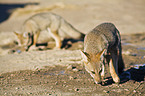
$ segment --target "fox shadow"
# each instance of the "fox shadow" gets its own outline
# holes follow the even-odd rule
[[[143,66],[141,66],[138,68],[133,67],[125,71],[121,74],[119,75],[120,79],[120,84],[122,84],[130,80],[135,81],[133,82],[138,82],[145,81],[145,65]],[[105,78],[108,79],[103,86],[105,86],[110,85],[114,83],[113,79],[110,77]]]
[[[61,48],[63,48],[67,49],[73,46],[71,45],[74,43],[80,42],[79,41],[83,42],[83,39],[65,39],[62,41],[62,45]],[[37,43],[36,45],[37,47],[42,46],[49,46],[48,43],[38,43],[40,44]],[[29,47],[32,45],[31,43]],[[46,49],[50,49],[52,48],[48,48]],[[44,49],[39,49],[42,50]],[[32,40],[33,42],[33,39]]]
[[[62,43],[62,47],[60,48],[64,48],[67,49],[71,47],[73,43],[75,43],[81,41],[83,42],[83,39],[64,39]]]
[[[12,10],[13,12],[13,9],[18,8],[22,8],[26,5],[38,5],[38,3],[26,3],[22,4],[0,4],[0,15],[1,13],[0,18],[0,23],[8,19],[11,13]]]

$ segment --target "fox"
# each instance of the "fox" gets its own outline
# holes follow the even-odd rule
[[[95,83],[98,84],[104,84],[103,82],[105,74],[105,64],[108,64],[109,66],[110,73],[114,82],[118,84],[120,83],[120,81],[119,74],[123,73],[124,67],[124,62],[122,56],[121,38],[120,34],[118,30],[113,23],[107,22],[105,23],[103,23],[94,28],[92,31],[88,32],[84,38],[84,49],[85,50],[81,51],[82,59],[83,62],[86,70],[93,78]]]
[[[54,49],[60,49],[62,45],[62,41],[65,39],[77,39],[82,40],[84,37],[86,35],[75,28],[69,23],[60,16],[54,13],[50,12],[45,12],[43,13],[39,13],[32,16],[25,21],[22,27],[22,32],[14,32],[17,37],[18,41],[18,45],[24,47],[23,49],[27,50],[27,51],[32,49],[32,50],[36,48],[36,44],[38,40],[40,34],[43,34],[42,31],[47,31],[49,33],[48,40],[50,39],[51,40],[53,39],[55,41],[55,45]]]

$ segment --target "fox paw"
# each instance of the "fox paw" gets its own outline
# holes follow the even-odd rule
[[[56,47],[54,47],[53,50],[60,50],[62,48]]]
[[[27,51],[32,51],[37,50],[37,47],[36,46],[32,46],[28,48],[30,49]]]

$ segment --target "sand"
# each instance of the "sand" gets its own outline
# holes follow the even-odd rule
[[[0,95],[43,95],[64,96],[69,95],[73,96],[92,95],[104,95],[102,96],[111,95],[131,95],[129,96],[136,95],[141,96],[145,95],[145,77],[143,68],[138,70],[132,68],[137,64],[145,64],[145,53],[144,49],[145,35],[145,18],[145,1],[143,0],[92,0],[41,0],[0,0],[0,8],[4,10],[0,11],[1,16],[0,17]],[[122,41],[124,62],[126,67],[124,70],[131,73],[131,80],[123,79],[121,84],[117,86],[112,81],[112,79],[107,78],[111,75],[107,74],[106,80],[109,80],[107,86],[103,86],[94,84],[93,80],[90,76],[85,70],[81,61],[81,57],[80,52],[83,48],[83,42],[81,41],[73,43],[70,48],[66,49],[64,48],[60,50],[53,50],[49,49],[45,50],[38,50],[19,53],[10,54],[9,51],[16,46],[17,37],[12,33],[15,31],[21,31],[21,27],[24,21],[31,16],[35,14],[42,12],[52,12],[57,14],[61,16],[72,25],[79,30],[84,33],[88,32],[101,23],[106,22],[113,22],[121,33]],[[68,70],[67,69],[68,66],[73,66],[72,69]],[[43,39],[47,38],[47,34],[46,37]]]

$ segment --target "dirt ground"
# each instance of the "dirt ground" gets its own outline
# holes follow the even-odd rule
[[[3,16],[3,19],[0,20],[0,84],[0,96],[48,96],[46,95],[55,96],[145,96],[145,26],[144,28],[145,23],[144,18],[145,14],[144,7],[145,2],[142,0],[136,2],[136,0],[129,1],[123,0],[111,0],[111,2],[107,1],[104,4],[104,0],[92,0],[92,3],[88,0],[82,0],[82,2],[75,2],[72,0],[63,0],[58,2],[57,0],[51,0],[48,2],[45,0],[35,0],[35,2],[30,0],[12,0],[0,0],[0,6],[9,12],[4,14],[8,17]],[[115,84],[112,79],[108,70],[106,68],[105,84],[103,85],[95,84],[92,77],[88,74],[83,65],[81,61],[81,55],[79,50],[83,50],[83,41],[76,41],[72,43],[69,41],[63,41],[64,47],[60,50],[53,50],[49,49],[31,51],[19,53],[12,53],[9,51],[16,46],[16,38],[14,34],[13,35],[13,30],[19,30],[22,23],[30,16],[36,13],[39,13],[40,8],[42,12],[51,11],[57,13],[63,17],[78,29],[85,33],[92,29],[95,26],[105,21],[113,22],[117,27],[121,34],[123,55],[123,59],[125,64],[125,68],[124,73],[120,75],[121,81],[119,85]],[[19,10],[15,10],[14,8],[19,8]],[[104,11],[100,11],[102,8]],[[104,7],[108,8],[105,10]],[[0,10],[0,12],[5,12],[3,11]],[[47,4],[50,5],[46,7]],[[52,48],[54,43],[52,43]],[[116,14],[113,12],[116,11]],[[26,6],[28,2],[28,6]]]
[[[126,73],[121,75],[121,82],[119,85],[115,84],[110,76],[109,72],[106,69],[106,72],[105,85],[98,85],[94,83],[93,79],[85,70],[83,64],[79,63],[75,63],[62,66],[57,65],[53,66],[46,66],[42,69],[36,69],[35,71],[27,70],[11,72],[4,73],[0,75],[0,95],[7,95],[5,96],[13,95],[17,96],[26,95],[41,95],[46,96],[44,95],[61,96],[91,96],[89,95],[98,96],[108,96],[106,95],[113,96],[144,96],[145,94],[145,66],[143,65],[145,61],[145,53],[144,46],[142,46],[145,41],[145,35],[144,33],[142,34],[126,35],[122,35],[123,59],[124,57],[125,67],[125,71]],[[73,43],[71,47],[66,50],[72,50],[81,44],[80,42],[76,42],[78,43]],[[128,76],[127,72],[131,73],[130,74],[130,77],[126,77]],[[136,42],[140,42],[136,44]]]

